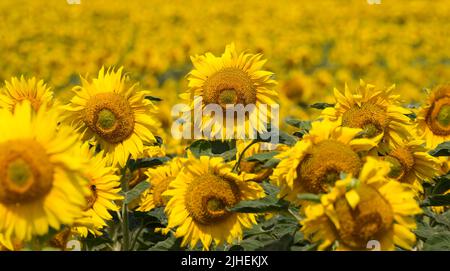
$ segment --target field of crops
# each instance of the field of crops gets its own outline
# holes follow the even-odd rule
[[[237,1],[51,0],[45,1],[1,0],[0,9],[0,250],[221,250],[450,250],[450,162],[450,0],[367,0],[281,1],[259,0]],[[243,117],[232,111],[241,106],[246,108]]]

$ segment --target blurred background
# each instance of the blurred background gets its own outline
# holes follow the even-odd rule
[[[186,88],[185,76],[191,69],[190,56],[210,51],[219,56],[227,43],[235,42],[238,49],[263,53],[268,60],[266,68],[276,73],[286,115],[307,116],[313,114],[303,105],[317,102],[333,102],[331,94],[334,86],[342,90],[345,82],[355,88],[360,78],[381,87],[395,83],[405,103],[413,104],[423,100],[425,94],[423,90],[448,81],[450,77],[450,0],[381,0],[381,4],[370,4],[371,0],[277,1],[270,0],[226,1],[210,1],[188,0],[178,1],[156,0],[130,0],[124,1],[82,0],[79,5],[67,4],[75,0],[1,0],[0,5],[0,80],[6,80],[15,75],[35,76],[44,80],[64,99],[68,99],[71,94],[69,90],[79,82],[79,75],[94,74],[103,66],[124,66],[130,76],[172,104],[176,101],[176,93]]]

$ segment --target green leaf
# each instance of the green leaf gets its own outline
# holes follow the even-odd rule
[[[188,148],[196,157],[205,156],[222,156],[226,161],[231,160],[235,158],[236,154],[235,144],[231,141],[211,140],[213,141],[207,140],[202,139],[194,141]]]
[[[291,126],[295,126],[293,127],[304,129],[308,131],[311,129],[311,121],[305,121],[289,117],[288,116],[285,120],[286,123]]]
[[[450,232],[448,231],[446,232],[441,232],[428,238],[424,244],[424,250],[437,251],[446,251],[450,250]]]
[[[409,117],[411,120],[415,120],[417,117],[418,116],[414,113],[409,113],[411,114],[405,114],[405,116]]]
[[[446,206],[450,205],[450,194],[447,194],[443,195],[429,195],[427,199],[423,201],[422,206]]]
[[[288,206],[287,202],[283,200],[278,200],[272,197],[267,197],[257,200],[241,201],[229,210],[233,212],[248,213],[260,213],[276,211],[282,210],[286,210]]]
[[[296,197],[300,200],[303,200],[315,202],[320,203],[320,195],[309,193],[303,193],[301,194],[300,194]]]
[[[232,251],[255,251],[255,250],[264,246],[264,243],[256,239],[243,239],[239,244],[231,246],[229,250]]]
[[[292,136],[285,132],[280,130],[279,133],[279,143],[284,144],[290,146],[291,146],[295,145],[297,141],[297,138],[293,136]]]
[[[255,154],[251,156],[246,159],[248,161],[257,161],[263,163],[271,159],[276,155],[280,153],[277,151],[271,151],[269,152],[264,152]]]
[[[167,223],[167,219],[166,215],[164,211],[164,207],[158,207],[153,209],[147,213],[148,216],[156,218],[162,225],[166,225]]]
[[[290,248],[293,242],[293,238],[292,234],[284,234],[280,239],[276,240],[267,243],[262,247],[255,250],[257,251],[286,251],[290,250]]]
[[[450,141],[446,141],[438,145],[435,149],[430,151],[430,155],[435,156],[450,156]]]
[[[172,235],[171,234],[168,238],[155,244],[156,245],[152,247],[148,250],[157,251],[170,251],[183,250],[180,248],[181,240],[176,238]]]
[[[323,103],[315,103],[309,106],[312,108],[318,109],[322,110],[328,107],[334,107],[334,104],[332,104],[321,102]]]
[[[289,234],[293,235],[293,234],[297,233],[300,226],[298,220],[291,215],[287,216],[283,215],[280,214],[274,218],[274,226],[272,229],[272,235],[277,236],[275,237],[280,238],[283,236],[287,234]]]
[[[236,158],[237,149],[235,148],[232,149],[224,152],[219,155],[220,156],[226,161],[228,161],[235,160]]]
[[[420,221],[417,224],[417,229],[414,231],[416,235],[422,239],[426,240],[439,232],[438,230],[437,232],[437,227],[434,228],[427,224],[427,223]]]
[[[265,162],[263,166],[261,167],[264,168],[272,168],[276,167],[281,160],[276,158],[273,158]]]
[[[133,159],[129,160],[128,165],[129,169],[132,171],[142,168],[148,168],[161,165],[170,160],[168,157],[156,157],[154,158],[142,158],[135,160]]]
[[[145,99],[152,101],[159,101],[157,102],[162,101],[162,99],[158,97],[150,96],[145,96]]]
[[[128,204],[139,197],[144,191],[150,187],[150,183],[146,182],[148,181],[143,181],[138,184],[132,189],[129,191],[124,193],[125,199],[125,203]]]
[[[212,152],[211,149],[212,147],[210,142],[206,140],[197,140],[193,142],[188,148],[196,157],[205,156],[212,156]]]
[[[441,214],[438,214],[434,216],[434,218],[436,222],[446,226],[450,229],[450,210],[447,210],[447,211]]]
[[[450,190],[450,174],[446,174],[446,175],[441,176],[436,179],[436,184],[433,189],[432,194],[442,194],[449,190]]]
[[[290,125],[300,129],[300,130],[295,132],[293,135],[297,137],[301,138],[306,134],[307,134],[312,127],[311,125],[311,121],[304,121],[288,117],[289,118],[286,118],[285,122]]]

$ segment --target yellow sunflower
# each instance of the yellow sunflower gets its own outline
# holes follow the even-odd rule
[[[296,71],[291,74],[289,78],[283,82],[280,89],[280,93],[284,95],[288,100],[293,102],[298,105],[299,104],[307,104],[313,93],[314,86],[312,80],[302,72]]]
[[[152,168],[148,169],[145,173],[148,177],[148,181],[150,184],[150,188],[143,192],[141,196],[140,206],[137,211],[147,212],[157,207],[162,207],[166,205],[167,201],[162,195],[167,189],[169,185],[177,176],[187,159],[184,158],[177,157],[172,159],[168,164],[160,166],[156,168]]]
[[[153,145],[156,141],[153,132],[157,130],[158,122],[154,115],[156,108],[151,101],[145,98],[151,93],[148,91],[138,89],[137,84],[130,86],[127,83],[127,77],[122,75],[122,68],[116,71],[112,70],[105,71],[102,67],[97,78],[89,82],[82,77],[82,85],[74,88],[75,95],[67,106],[63,107],[67,111],[66,120],[72,124],[83,136],[83,140],[88,140],[94,144],[99,144],[108,158],[108,162],[112,163],[113,166],[117,165],[124,166],[129,156],[135,159],[144,151],[144,145]]]
[[[271,114],[270,105],[277,105],[278,92],[273,89],[276,83],[272,78],[273,73],[261,69],[266,61],[261,59],[262,55],[243,52],[238,54],[233,43],[227,46],[221,57],[217,57],[210,53],[200,56],[191,57],[194,67],[188,76],[188,92],[181,95],[190,105],[192,111],[202,110],[209,105],[219,105],[223,110],[223,121],[216,120],[207,114],[203,114],[203,118],[194,120],[195,128],[205,132],[204,136],[225,139],[227,134],[226,123],[234,123],[234,130],[228,132],[236,133],[240,136],[252,137],[255,132],[263,132],[267,130],[266,125],[269,121]],[[241,105],[249,109],[242,120],[234,115],[227,117],[226,111],[227,105]]]
[[[426,142],[427,147],[433,149],[442,142],[450,140],[450,85],[444,85],[438,87],[429,94],[428,101],[420,109],[417,116],[417,128],[419,135],[423,137]]]
[[[338,250],[367,250],[369,241],[379,242],[381,250],[394,250],[396,246],[409,250],[415,245],[416,237],[412,231],[417,227],[414,216],[421,213],[421,209],[415,199],[415,193],[406,185],[389,179],[386,175],[391,170],[388,162],[379,161],[369,156],[358,178],[354,179],[350,173],[345,179],[337,181],[334,188],[327,194],[321,196],[320,203],[315,203],[308,205],[304,208],[305,219],[300,222],[302,226],[301,230],[310,241],[319,244],[318,249],[323,250],[328,248],[336,242]]]
[[[431,181],[433,177],[439,175],[440,171],[440,161],[428,153],[428,150],[425,146],[425,142],[421,140],[411,140],[413,141],[404,142],[400,145],[390,150],[383,158],[385,161],[389,162],[391,166],[391,170],[388,176],[401,182],[413,185],[416,190],[423,193],[422,182],[425,181]]]
[[[89,181],[88,187],[90,191],[90,195],[86,198],[87,202],[83,210],[83,217],[77,219],[76,223],[77,227],[74,227],[73,231],[82,237],[86,237],[90,231],[93,235],[101,235],[100,229],[106,226],[106,221],[113,219],[109,211],[117,212],[120,208],[114,201],[123,199],[123,197],[119,194],[121,190],[120,178],[116,173],[116,169],[108,165],[107,161],[102,152],[95,155],[93,149],[89,149],[89,144],[83,144],[82,151],[86,157],[89,157],[89,163],[86,167],[84,175],[85,174]]]
[[[337,122],[332,122],[328,120],[312,122],[312,127],[308,134],[304,136],[302,140],[297,142],[292,148],[275,156],[280,160],[270,179],[281,188],[279,197],[284,197],[293,202],[298,202],[297,197],[298,193],[323,193],[328,192],[338,178],[341,172],[350,173],[354,175],[358,174],[362,167],[363,163],[360,152],[366,152],[376,146],[376,140],[365,138],[357,138],[363,129],[343,127]]]
[[[175,180],[170,183],[167,191],[161,195],[170,197],[165,209],[168,217],[168,229],[176,228],[175,237],[183,237],[182,246],[190,245],[193,249],[200,240],[204,249],[208,251],[212,244],[219,245],[225,242],[229,244],[236,240],[242,240],[243,228],[249,228],[256,223],[256,214],[244,213],[234,213],[227,210],[243,200],[252,200],[264,197],[264,190],[256,183],[247,181],[233,173],[230,165],[225,163],[221,157],[202,156],[198,159],[190,156],[184,165],[184,167]]]
[[[44,235],[49,231],[49,227],[59,229],[62,224],[70,225],[82,214],[82,210],[86,203],[85,198],[88,194],[86,187],[86,180],[82,175],[86,159],[80,151],[77,134],[69,127],[57,124],[59,116],[55,110],[48,110],[41,108],[35,113],[30,102],[26,101],[15,106],[14,114],[4,109],[0,111],[0,218],[0,231],[7,240],[22,241],[29,241],[34,235]]]
[[[39,81],[35,78],[25,79],[22,75],[20,79],[15,77],[11,78],[11,82],[5,81],[5,85],[0,91],[0,108],[5,108],[13,112],[16,104],[20,103],[25,100],[29,101],[36,112],[43,105],[49,107],[53,105],[53,92],[46,85],[42,80]]]
[[[0,234],[0,251],[14,250],[14,247],[12,242],[11,241],[4,238],[3,234]]]
[[[367,138],[378,138],[382,141],[383,145],[390,145],[401,144],[404,139],[409,138],[412,130],[410,118],[405,115],[413,113],[409,110],[404,108],[399,105],[399,95],[393,95],[392,92],[395,88],[395,85],[385,89],[376,90],[374,85],[367,84],[361,80],[359,88],[353,94],[346,84],[345,88],[345,92],[341,93],[337,89],[333,89],[336,102],[335,107],[330,107],[323,110],[322,116],[333,121],[339,121],[342,126],[353,128],[360,128],[364,130],[363,136]],[[377,136],[382,135],[382,137]]]

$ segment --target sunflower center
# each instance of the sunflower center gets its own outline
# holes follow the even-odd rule
[[[103,109],[99,112],[98,117],[97,125],[106,130],[109,129],[113,128],[113,127],[116,123],[116,118],[113,112],[112,112],[108,109]]]
[[[204,84],[204,102],[207,104],[218,104],[222,106],[229,104],[256,104],[256,87],[248,73],[240,69],[232,67],[227,68],[223,68],[208,78],[206,80]]]
[[[51,190],[53,183],[53,166],[43,147],[37,142],[33,140],[28,140],[23,139],[19,140],[11,140],[0,144],[0,202],[4,204],[16,204],[25,203],[40,199],[46,195]]]
[[[218,98],[219,103],[222,107],[226,107],[227,104],[236,104],[238,100],[237,94],[235,90],[233,89],[227,89],[220,92],[219,99]]]
[[[296,78],[292,78],[286,82],[282,88],[282,90],[286,96],[287,98],[292,99],[297,101],[302,99],[301,98],[303,97],[305,90],[304,84],[303,83],[300,79]]]
[[[165,198],[163,196],[162,198],[162,193],[164,193],[167,189],[169,185],[174,178],[172,177],[162,180],[155,185],[153,187],[153,197],[154,203],[156,207],[160,207],[165,206],[166,202],[167,203]]]
[[[431,107],[427,116],[426,120],[430,129],[434,134],[443,136],[450,135],[450,97],[448,97],[446,91],[437,93],[437,98]]]
[[[84,122],[90,129],[103,139],[108,142],[113,144],[121,142],[125,140],[131,136],[133,132],[135,123],[133,111],[126,98],[119,94],[115,93],[99,93],[94,96],[87,102],[85,111]]]
[[[394,150],[384,159],[391,164],[391,169],[388,175],[390,177],[396,179],[401,182],[406,182],[406,175],[412,170],[415,163],[414,157],[410,150],[406,148],[398,148]]]
[[[224,202],[221,200],[216,198],[212,198],[207,201],[207,210],[210,212],[221,212],[225,210]]]
[[[443,106],[442,106],[438,113],[437,120],[441,125],[446,127],[449,126],[450,120],[450,105],[445,105]]]
[[[360,197],[360,200],[357,206],[353,210],[347,202],[345,198],[341,198],[336,201],[335,206],[340,227],[337,231],[343,243],[353,248],[360,249],[366,248],[368,240],[379,240],[379,235],[390,229],[393,223],[393,212],[389,203],[379,194],[377,190],[367,185],[361,185],[357,190]]]
[[[315,145],[310,152],[297,169],[298,175],[297,181],[310,193],[323,193],[328,191],[330,186],[333,186],[336,180],[338,180],[341,172],[349,173],[355,176],[358,174],[362,166],[362,163],[357,153],[353,151],[350,147],[336,140],[324,140]]]
[[[363,129],[363,137],[371,138],[383,132],[385,128],[388,124],[388,119],[385,111],[380,107],[376,105],[369,103],[365,103],[360,106],[356,106],[351,108],[344,113],[342,117],[342,125],[345,127],[355,128],[359,128]]]
[[[86,198],[87,205],[84,211],[86,211],[92,208],[97,200],[98,196],[97,189],[96,185],[90,185],[90,192],[91,192],[89,196],[87,197]]]
[[[190,185],[185,196],[186,208],[195,221],[201,224],[208,225],[219,222],[228,217],[230,213],[227,209],[237,204],[240,200],[240,193],[238,187],[235,182],[212,174],[206,174],[193,181]]]

